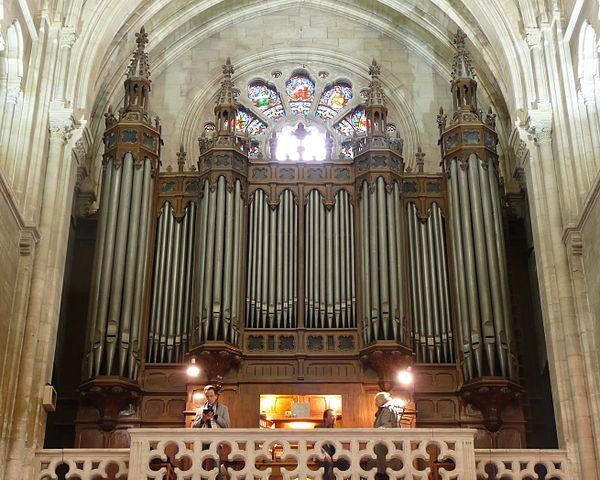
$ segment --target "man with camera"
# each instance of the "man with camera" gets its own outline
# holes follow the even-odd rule
[[[218,402],[219,395],[216,389],[213,385],[206,385],[203,390],[206,401],[203,406],[198,409],[195,417],[192,423],[192,428],[230,428],[230,419],[228,409],[226,406]]]

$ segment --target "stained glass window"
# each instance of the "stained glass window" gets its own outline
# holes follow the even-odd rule
[[[308,117],[311,113],[320,120],[333,120],[333,127],[341,137],[350,137],[365,134],[367,130],[367,119],[364,105],[359,106],[348,112],[347,108],[355,95],[364,97],[368,96],[369,90],[365,88],[353,87],[345,80],[333,81],[322,89],[318,89],[307,73],[299,70],[291,75],[285,83],[285,93],[288,101],[285,105],[276,87],[265,80],[257,80],[247,85],[247,95],[251,107],[238,106],[238,112],[234,123],[238,132],[254,136],[264,135],[269,127],[275,127],[272,122],[288,115],[294,115]],[[283,141],[279,138],[278,149],[287,143],[291,150],[285,153],[272,152],[275,158],[292,160],[297,156],[313,159],[323,157],[322,146],[318,147],[319,153],[309,152],[298,153],[294,143],[297,139],[293,135]],[[352,142],[347,138],[343,138],[338,158],[353,158]],[[253,158],[263,157],[259,146],[266,140],[256,139],[249,147],[248,155]],[[389,134],[396,132],[396,125],[387,123],[386,130]],[[270,75],[277,80],[282,76],[281,70],[273,70]],[[318,75],[322,80],[329,76],[328,72],[319,71]],[[321,128],[316,126],[306,127],[306,131],[316,135],[310,128]],[[262,120],[264,116],[269,118],[268,122]],[[262,112],[259,116],[258,111]]]
[[[266,124],[244,109],[239,106],[235,122],[235,130],[241,133],[245,132],[251,135],[258,135],[262,134],[266,130],[267,126]]]
[[[273,119],[277,119],[285,116],[285,112],[281,103],[281,100],[275,88],[266,85],[262,83],[256,83],[248,85],[248,98],[256,108],[264,112],[266,116]]]
[[[350,136],[355,133],[359,134],[367,132],[367,120],[364,106],[359,106],[347,115],[341,121],[334,125],[334,127],[338,134],[342,136]]]
[[[306,75],[293,75],[286,84],[286,91],[292,113],[299,115],[307,115],[310,111],[311,105],[314,98],[315,85]]]
[[[349,140],[342,142],[341,152],[340,156],[344,158],[352,158],[353,156],[352,142]]]
[[[346,106],[353,96],[352,89],[351,87],[343,84],[336,84],[325,89],[322,93],[317,111],[316,116],[323,119],[333,118],[340,110]]]
[[[248,156],[251,158],[256,158],[260,157],[260,149],[259,142],[255,141],[250,141],[248,149]]]

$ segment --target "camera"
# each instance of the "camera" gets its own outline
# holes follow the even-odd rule
[[[202,413],[203,415],[207,415],[212,412],[214,413],[213,407],[212,405],[208,405],[203,408]]]

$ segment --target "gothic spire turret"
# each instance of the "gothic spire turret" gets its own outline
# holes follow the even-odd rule
[[[124,112],[136,111],[147,112],[150,87],[150,73],[148,59],[148,55],[144,48],[148,42],[148,36],[143,26],[138,34],[136,32],[136,39],[137,47],[133,54],[131,61],[126,73],[126,79],[124,83],[125,89]]]
[[[218,94],[215,108],[216,126],[218,136],[231,135],[234,133],[236,110],[233,94],[233,87],[232,76],[234,72],[234,68],[229,57],[228,57],[225,64],[222,66],[223,72],[223,77],[220,90]]]
[[[384,96],[383,89],[379,76],[381,73],[381,67],[374,59],[369,68],[369,72],[371,79],[369,93],[367,100],[366,112],[367,122],[367,132],[369,136],[384,136],[386,131],[387,109]]]
[[[477,83],[475,79],[475,74],[470,61],[470,56],[465,44],[466,34],[459,28],[453,40],[457,50],[454,56],[452,65],[451,82],[451,90],[453,97],[454,112],[463,111],[477,112]]]

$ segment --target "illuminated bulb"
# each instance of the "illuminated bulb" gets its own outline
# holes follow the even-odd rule
[[[405,385],[409,385],[413,383],[414,377],[412,372],[411,371],[410,367],[408,367],[408,369],[400,371],[398,374],[398,380],[401,384]]]
[[[196,358],[192,357],[189,365],[186,372],[188,376],[192,377],[196,377],[199,375],[200,371],[199,367],[196,364]]]

